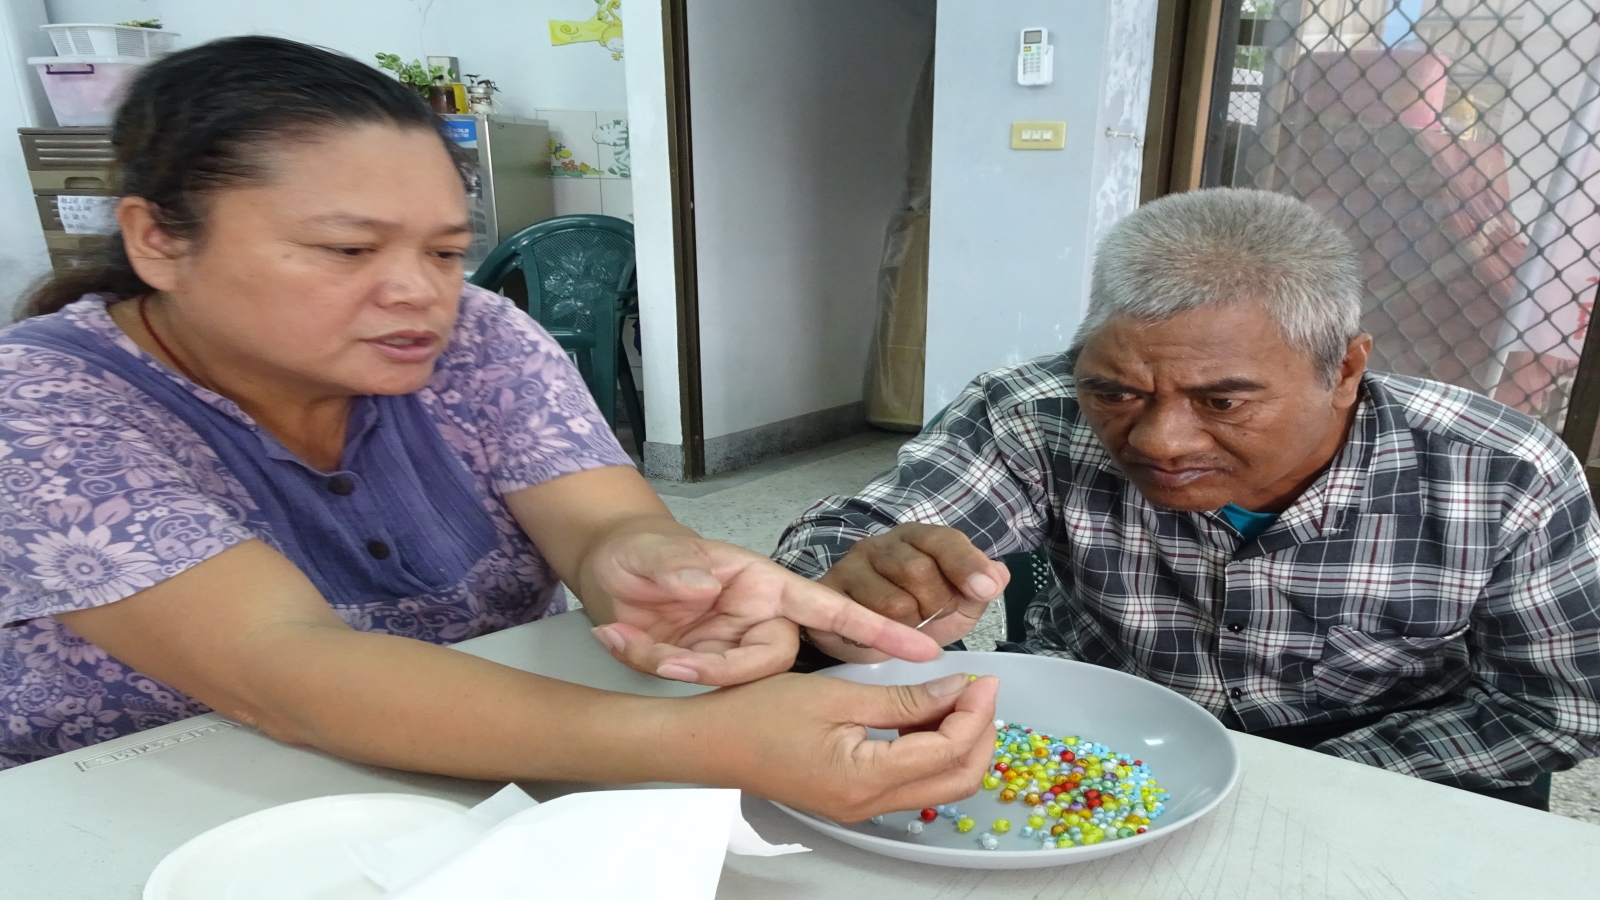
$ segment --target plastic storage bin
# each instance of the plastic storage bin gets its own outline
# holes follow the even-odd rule
[[[116,56],[67,58],[53,57],[32,57],[27,61],[36,68],[59,125],[68,127],[83,126],[106,126],[110,124],[131,80],[147,59]]]
[[[39,26],[50,34],[57,55],[65,57],[107,57],[116,56],[148,59],[158,57],[172,51],[180,34],[164,30],[105,24],[57,24]]]

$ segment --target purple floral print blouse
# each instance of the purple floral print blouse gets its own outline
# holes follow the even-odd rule
[[[560,582],[514,520],[503,495],[556,477],[596,467],[630,464],[565,353],[538,325],[498,295],[464,287],[456,329],[427,386],[410,396],[356,398],[340,471],[320,472],[300,461],[226,398],[192,384],[137,347],[110,319],[104,299],[89,296],[56,313],[0,330],[0,770],[208,711],[201,703],[123,664],[57,621],[54,615],[120,601],[244,541],[259,539],[278,549],[310,577],[339,616],[352,627],[443,644],[460,641],[565,610]]]

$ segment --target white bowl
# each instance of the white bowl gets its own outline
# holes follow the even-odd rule
[[[809,826],[847,844],[895,858],[938,865],[972,868],[1031,868],[1077,863],[1147,846],[1208,814],[1232,790],[1239,776],[1239,759],[1231,737],[1217,719],[1183,696],[1141,678],[1098,666],[1048,657],[1008,653],[949,652],[934,662],[915,664],[896,660],[874,665],[841,665],[822,673],[857,683],[879,685],[917,684],[959,671],[1001,678],[996,717],[1059,736],[1076,735],[1141,759],[1170,796],[1163,814],[1152,821],[1146,834],[1084,846],[1044,850],[1016,834],[999,835],[999,849],[983,850],[977,840],[995,818],[1007,818],[1020,828],[1028,812],[1020,803],[1002,804],[988,790],[957,805],[979,823],[972,832],[960,834],[945,817],[927,825],[921,835],[911,836],[904,826],[917,815],[912,811],[889,814],[879,826],[867,822],[843,825],[777,804],[784,811]],[[892,733],[873,733],[874,737],[892,737]]]

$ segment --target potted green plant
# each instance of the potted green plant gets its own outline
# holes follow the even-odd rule
[[[455,73],[439,66],[426,66],[419,60],[414,59],[408,63],[403,63],[399,54],[379,53],[375,55],[380,68],[395,73],[397,79],[418,93],[436,112],[445,113],[455,112],[453,93],[445,85],[448,80],[454,79]]]

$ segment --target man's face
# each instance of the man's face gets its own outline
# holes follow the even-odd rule
[[[1353,340],[1335,385],[1329,388],[1313,360],[1288,344],[1271,315],[1258,303],[1242,302],[1225,306],[1186,311],[1157,322],[1125,318],[1113,318],[1083,347],[1074,372],[1081,407],[1087,420],[1125,474],[1151,503],[1173,509],[1210,510],[1232,502],[1251,510],[1273,512],[1285,510],[1325,468],[1341,446],[1359,394],[1359,382],[1371,341],[1365,334]]]

